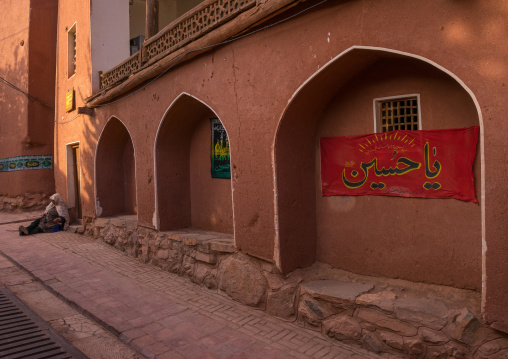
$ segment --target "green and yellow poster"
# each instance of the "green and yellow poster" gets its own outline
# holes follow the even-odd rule
[[[211,122],[211,172],[212,178],[231,178],[230,165],[230,153],[228,137],[226,131],[221,122],[218,118],[214,118],[210,120]]]
[[[7,172],[24,170],[53,169],[53,155],[30,155],[28,156],[20,156],[0,159],[0,172]]]

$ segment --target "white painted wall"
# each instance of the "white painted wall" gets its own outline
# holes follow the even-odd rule
[[[204,0],[159,0],[159,31],[183,14],[202,2]],[[133,0],[130,9],[130,39],[145,34],[145,22],[146,0]]]
[[[99,71],[106,72],[127,59],[130,55],[130,39],[145,34],[145,24],[146,0],[133,0],[131,6],[128,0],[90,0],[91,6],[91,63],[92,92],[99,91]],[[159,0],[159,31],[174,20],[204,0]]]
[[[105,72],[124,61],[130,56],[129,33],[129,4],[128,0],[91,0],[91,49],[92,91],[95,92],[99,89],[99,71]]]

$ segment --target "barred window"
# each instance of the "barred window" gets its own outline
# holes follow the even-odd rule
[[[420,128],[419,102],[417,96],[408,97],[381,99],[376,100],[377,132],[385,132],[397,130],[419,130]]]

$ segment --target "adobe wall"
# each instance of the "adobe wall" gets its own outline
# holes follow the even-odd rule
[[[54,153],[54,142],[55,90],[56,54],[57,0],[48,0],[43,2],[37,1],[31,1],[30,15],[29,68],[29,80],[28,92],[46,103],[34,102],[28,102],[28,132],[27,137],[24,141],[26,151],[30,154],[46,155]],[[35,171],[23,171],[23,187],[31,192],[39,192],[52,194],[54,190],[54,170],[37,170]]]
[[[125,183],[125,206],[126,212],[131,213],[137,213],[136,181],[135,174],[135,169],[134,162],[135,164],[134,149],[131,142],[128,142],[124,148],[123,159],[123,163]]]
[[[319,140],[323,137],[367,134],[374,132],[373,109],[373,99],[382,97],[420,94],[422,130],[435,129],[458,128],[479,125],[476,109],[469,95],[451,78],[429,65],[414,59],[385,58],[375,62],[350,79],[330,102],[318,123],[315,138],[315,155],[317,239],[317,260],[357,273],[398,277],[414,281],[449,285],[481,291],[481,210],[479,205],[456,200],[404,198],[379,196],[322,196],[320,173],[320,159]],[[474,168],[477,199],[481,197],[481,178],[480,159],[477,155]],[[447,276],[441,275],[446,270]]]
[[[0,28],[2,34],[0,60],[1,76],[24,92],[45,102],[31,101],[23,94],[2,83],[0,89],[1,132],[0,137],[0,158],[4,158],[29,155],[53,155],[54,88],[56,19],[57,15],[56,0],[42,2],[30,1],[13,1],[7,0],[0,5],[3,14],[9,14],[2,21]],[[22,210],[39,209],[54,190],[54,179],[53,170],[45,169],[41,170],[25,170],[0,173],[0,195],[2,199],[0,206],[1,210]]]
[[[83,208],[85,216],[95,217],[94,178],[94,155],[99,135],[111,116],[115,116],[123,122],[131,135],[135,151],[139,226],[153,228],[157,225],[154,146],[159,126],[170,105],[184,92],[206,104],[221,120],[228,131],[231,146],[234,229],[236,247],[241,251],[277,264],[286,272],[310,264],[318,257],[325,257],[323,242],[317,240],[313,225],[323,231],[320,214],[315,192],[300,200],[297,195],[299,186],[282,180],[297,170],[290,169],[283,173],[274,153],[275,146],[289,153],[301,144],[291,140],[293,131],[314,146],[314,126],[291,126],[292,122],[282,122],[293,96],[306,81],[328,63],[353,46],[379,47],[415,55],[424,61],[431,61],[452,74],[470,90],[479,105],[474,106],[461,95],[454,99],[455,107],[466,106],[455,114],[449,124],[480,121],[485,149],[484,193],[478,196],[484,217],[482,237],[486,240],[481,248],[478,208],[452,200],[423,200],[375,198],[359,200],[384,206],[395,202],[418,213],[416,231],[426,236],[420,238],[421,262],[432,261],[438,250],[448,250],[453,237],[457,243],[451,255],[468,263],[458,271],[445,257],[440,257],[438,278],[426,274],[428,268],[415,266],[408,273],[408,265],[379,264],[375,257],[393,257],[393,248],[400,248],[404,242],[393,242],[410,235],[408,229],[398,238],[386,236],[387,245],[378,245],[372,261],[354,267],[373,275],[381,275],[386,269],[391,276],[427,281],[443,281],[453,285],[479,289],[480,260],[483,266],[486,319],[501,328],[508,323],[506,295],[507,250],[504,238],[508,225],[504,217],[507,205],[502,194],[507,192],[508,186],[502,179],[508,176],[508,166],[495,166],[505,155],[504,139],[508,125],[505,120],[506,74],[505,18],[508,11],[503,3],[479,2],[404,2],[349,1],[327,3],[297,18],[206,53],[174,69],[126,100],[95,109],[96,117],[83,117],[67,125],[58,126],[57,140],[58,168],[56,183],[58,192],[66,192],[64,144],[74,141],[83,141]],[[295,116],[322,117],[326,107],[315,113],[310,110],[322,96],[332,99],[353,73],[337,73],[337,81],[307,94]],[[427,226],[431,218],[436,218],[434,203],[445,203],[465,219],[455,216],[450,224],[445,217],[433,223],[439,236],[428,236]],[[302,183],[315,189],[315,151],[310,151],[303,160],[309,162],[310,179],[302,175]],[[438,106],[421,110],[425,127],[438,118]],[[292,217],[292,213],[307,213],[308,223],[299,224],[289,221],[282,226],[283,217]],[[356,241],[349,249],[356,258],[366,255]],[[456,89],[456,84],[435,82],[428,85]],[[69,4],[65,14],[87,13]],[[467,217],[470,221],[471,234],[461,230]],[[277,201],[284,191],[290,200],[283,205]],[[60,90],[58,119],[64,116]],[[279,126],[285,128],[286,137],[279,140]],[[368,65],[368,59],[360,66],[352,61],[351,66],[360,69]],[[340,266],[344,265],[336,258],[329,260]],[[462,270],[469,275],[453,277]],[[352,126],[347,132],[360,131]],[[60,22],[59,34],[65,33]],[[92,94],[84,89],[84,97]],[[460,236],[453,232],[460,227]],[[466,119],[457,115],[467,113]],[[413,14],[432,14],[427,17]]]
[[[210,122],[210,118],[203,118],[196,127],[191,142],[190,157],[191,219],[191,226],[217,232],[228,233],[233,233],[233,224],[231,180],[228,178],[212,178],[211,175],[210,153],[211,149]]]
[[[194,227],[226,233],[233,233],[231,181],[229,178],[211,178],[211,124],[210,119],[219,117],[207,105],[188,95],[184,94],[174,100],[165,114],[157,133],[155,151],[155,160],[154,179],[157,183],[157,204],[154,215],[154,222],[160,230],[178,229],[184,227]]]
[[[54,131],[55,147],[55,186],[64,199],[68,200],[67,175],[67,145],[79,142],[79,146],[81,161],[81,193],[83,206],[82,215],[95,215],[94,186],[93,182],[94,168],[94,158],[98,138],[104,126],[97,128],[95,119],[86,119],[82,116],[77,116],[77,108],[85,105],[83,99],[87,97],[91,92],[90,14],[89,1],[80,1],[64,2],[60,1],[58,5],[57,54],[56,89],[55,93],[56,99],[56,110]],[[67,32],[76,23],[77,58],[76,71],[74,75],[69,77],[67,71]],[[75,89],[75,110],[67,113],[65,109],[65,98],[67,91]]]
[[[9,13],[11,15],[4,18],[0,24],[0,30],[3,35],[0,41],[1,46],[0,59],[1,76],[27,93],[28,89],[29,16],[30,0],[21,1],[7,0],[0,3],[0,10],[5,14]],[[27,122],[28,100],[23,94],[2,83],[0,87],[0,108],[2,115],[2,131],[0,135],[0,158],[13,157],[25,150],[21,140],[26,136],[28,126]],[[9,187],[10,178],[13,173],[0,173],[3,183]],[[2,187],[2,192],[9,193],[8,189]]]
[[[56,48],[57,6],[58,0],[47,0],[43,2],[37,1],[32,1],[30,11],[30,42],[29,46],[30,50],[29,59],[29,93],[47,103],[46,105],[35,102],[30,102],[28,107],[29,117],[29,134],[31,147],[37,147],[38,151],[47,154],[53,153],[54,106],[55,94]]]
[[[135,214],[137,206],[136,202],[135,187],[134,150],[130,136],[127,130],[122,123],[113,117],[108,123],[100,137],[96,157],[96,170],[103,175],[96,179],[97,216],[111,216],[117,214]]]

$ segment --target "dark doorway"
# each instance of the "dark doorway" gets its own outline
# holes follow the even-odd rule
[[[75,144],[71,146],[72,152],[72,161],[74,181],[75,207],[75,213],[76,219],[82,219],[80,188],[80,175],[79,171],[80,167],[80,155],[79,144]]]

